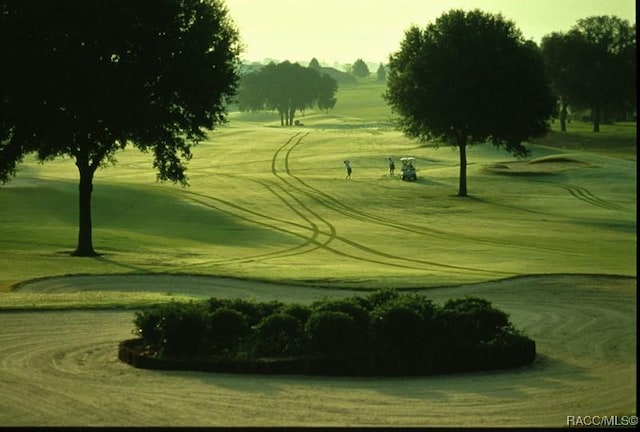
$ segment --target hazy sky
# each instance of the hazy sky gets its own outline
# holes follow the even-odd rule
[[[252,61],[261,61],[266,58],[307,62],[315,57],[322,63],[352,63],[359,58],[372,62],[387,62],[389,54],[398,50],[405,31],[414,23],[423,28],[443,13],[453,8],[468,10],[477,8],[487,12],[500,13],[506,18],[514,21],[525,37],[540,43],[541,37],[553,31],[567,31],[581,18],[596,15],[616,15],[635,24],[635,0],[225,0],[229,11],[239,29],[245,48],[241,58]]]

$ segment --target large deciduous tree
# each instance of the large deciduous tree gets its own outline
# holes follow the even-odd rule
[[[471,11],[451,10],[423,29],[414,26],[407,30],[399,51],[390,56],[387,90],[384,96],[394,112],[399,115],[398,122],[400,128],[407,136],[424,141],[444,142],[458,148],[460,156],[459,196],[467,196],[466,166],[466,145],[489,142],[517,156],[526,156],[529,150],[522,144],[527,138],[544,134],[549,130],[549,121],[555,110],[556,100],[549,85],[539,49],[533,42],[525,41],[513,23],[498,15],[488,14],[478,10]]]
[[[575,39],[565,34],[558,32],[554,32],[543,37],[541,43],[541,48],[545,63],[546,70],[551,82],[553,88],[559,99],[559,118],[561,131],[566,131],[568,116],[568,111],[571,100],[571,95],[575,93],[573,89],[575,82],[575,78],[580,71],[575,70],[576,62],[572,61],[572,56],[576,53]]]
[[[0,69],[0,181],[4,183],[14,176],[24,155],[34,152],[42,162],[63,156],[74,158],[79,174],[79,236],[74,256],[95,256],[92,239],[91,202],[94,174],[98,168],[114,160],[115,153],[130,144],[145,152],[152,152],[159,179],[186,184],[186,163],[191,157],[191,147],[207,136],[205,131],[225,121],[225,108],[236,89],[239,49],[238,34],[221,0],[94,0],[60,0],[48,2],[24,0],[0,0],[0,57],[3,65]]]
[[[568,33],[553,33],[544,37],[541,45],[552,81],[562,97],[568,99],[573,104],[591,109],[594,132],[599,132],[603,115],[633,110],[636,104],[636,28],[627,21],[615,16],[594,16],[579,20]]]
[[[334,107],[336,102],[335,95],[337,88],[337,82],[326,74],[322,74],[314,68],[305,68],[296,63],[287,61],[277,64],[271,63],[258,71],[247,74],[242,78],[238,94],[239,110],[245,111],[278,110],[282,126],[294,124],[294,119],[296,111],[312,107],[316,105],[321,109],[327,110]]]

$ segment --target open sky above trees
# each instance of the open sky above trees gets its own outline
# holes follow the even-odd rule
[[[514,21],[525,37],[539,43],[543,36],[554,31],[567,31],[580,19],[596,15],[615,15],[635,24],[635,0],[435,0],[431,1],[419,0],[324,0],[320,2],[313,0],[225,0],[229,13],[238,26],[245,48],[242,58],[248,61],[261,61],[268,59],[308,62],[314,57],[325,65],[352,63],[359,58],[372,63],[387,62],[389,54],[397,50],[406,30],[413,24],[422,27],[453,7],[468,10],[477,8],[489,13],[500,13],[506,18]]]

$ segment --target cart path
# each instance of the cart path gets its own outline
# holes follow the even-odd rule
[[[0,314],[0,424],[7,426],[281,426],[312,425],[433,426],[564,426],[568,415],[621,415],[634,413],[636,402],[636,278],[550,275],[524,277],[452,288],[432,289],[427,292],[436,302],[463,295],[480,295],[510,314],[512,321],[537,342],[539,358],[532,367],[509,371],[413,378],[342,378],[286,376],[250,376],[188,372],[159,372],[136,369],[117,360],[117,343],[132,336],[133,311],[4,312]],[[308,288],[289,289],[290,298],[283,297],[283,291],[267,284],[202,277],[195,278],[157,275],[150,277],[113,276],[113,290],[173,291],[181,285],[184,291],[203,289],[210,295],[250,295],[262,299],[275,298],[285,301],[310,301],[321,293]],[[19,291],[54,292],[105,288],[105,277],[78,276],[39,280],[19,286]]]

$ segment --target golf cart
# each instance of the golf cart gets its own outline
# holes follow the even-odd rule
[[[413,157],[404,157],[400,159],[402,163],[401,174],[401,179],[404,181],[414,181],[417,179],[416,170],[414,166],[414,162],[415,158]]]

